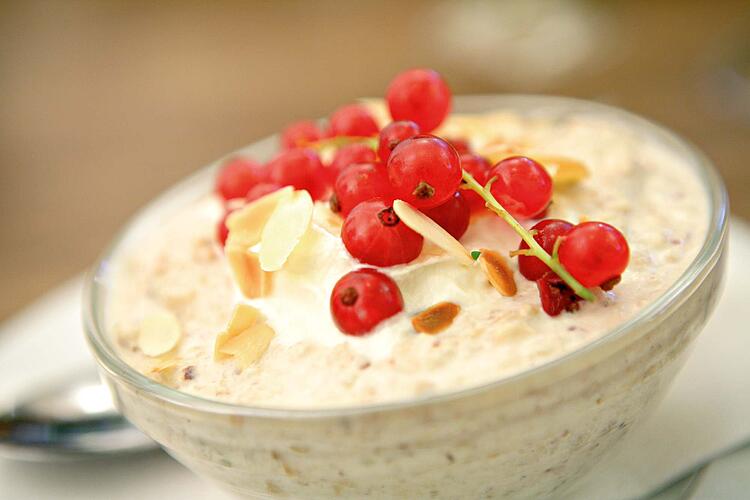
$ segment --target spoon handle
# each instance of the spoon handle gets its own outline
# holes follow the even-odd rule
[[[4,414],[0,413],[0,455],[31,461],[77,459],[96,456],[138,452],[157,448],[156,443],[147,437],[126,421],[114,408],[108,389],[97,380],[95,373],[70,377],[61,385],[36,394]]]
[[[75,460],[98,456],[140,452],[155,449],[157,444],[147,437],[121,417],[115,416],[75,422],[31,420],[27,418],[8,415],[0,417],[0,456],[27,461],[52,461]]]

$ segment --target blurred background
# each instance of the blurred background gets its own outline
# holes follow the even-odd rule
[[[294,119],[324,116],[337,106],[361,96],[381,96],[390,79],[399,71],[414,66],[434,67],[444,75],[455,93],[539,93],[577,96],[615,104],[663,123],[697,144],[712,158],[726,178],[735,214],[750,218],[750,9],[749,1],[617,1],[553,0],[376,1],[176,2],[32,0],[0,3],[0,320],[52,286],[73,276],[90,264],[125,220],[147,201],[180,178],[229,151],[274,132]]]

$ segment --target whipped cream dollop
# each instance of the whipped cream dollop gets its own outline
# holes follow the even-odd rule
[[[248,303],[261,310],[277,334],[276,341],[288,346],[301,342],[310,342],[331,347],[340,344],[346,344],[357,352],[371,359],[382,359],[391,355],[394,345],[407,335],[413,335],[414,331],[410,321],[411,316],[435,304],[445,301],[452,302],[463,308],[473,305],[488,307],[485,295],[499,293],[490,287],[484,274],[478,265],[465,266],[426,239],[420,256],[413,262],[379,270],[392,278],[398,285],[404,301],[404,311],[380,324],[371,332],[362,336],[345,335],[335,326],[329,306],[330,296],[336,282],[348,272],[368,266],[357,261],[349,255],[335,227],[330,227],[331,214],[327,204],[317,201],[311,226],[282,269],[274,274],[273,291],[268,297],[250,300],[246,299],[237,291],[237,301]],[[489,216],[476,219],[462,241],[470,249],[491,248],[504,252],[518,244],[519,237],[499,219]]]

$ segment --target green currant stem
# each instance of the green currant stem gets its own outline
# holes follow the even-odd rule
[[[488,187],[484,187],[475,180],[471,174],[464,170],[463,173],[463,179],[466,184],[465,188],[472,190],[485,200],[485,206],[503,219],[529,246],[532,254],[539,259],[553,271],[580,297],[588,301],[595,301],[595,296],[592,291],[585,287],[580,283],[566,270],[557,257],[557,255],[551,256],[536,242],[531,232],[523,227],[495,198],[491,193]]]

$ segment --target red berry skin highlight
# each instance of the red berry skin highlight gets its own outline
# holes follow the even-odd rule
[[[445,141],[437,137],[428,135],[421,135],[403,141],[393,150],[387,164],[389,179],[394,188],[397,197],[420,209],[427,209],[435,207],[447,201],[455,192],[461,183],[462,173],[460,160],[454,148]]]
[[[404,224],[395,213],[390,205],[380,198],[360,203],[352,209],[343,223],[341,234],[342,240],[347,250],[351,256],[363,263],[380,267],[387,267],[395,265],[408,263],[418,257],[421,252],[423,244],[423,237]]]
[[[596,287],[616,278],[623,273],[629,261],[629,246],[623,234],[611,225],[602,222],[588,221],[577,225],[566,234],[560,245],[558,254],[561,263],[571,275],[583,285],[587,287]]]
[[[471,211],[469,205],[464,198],[463,192],[457,191],[449,200],[438,206],[424,211],[423,213],[429,217],[455,238],[458,240],[464,235],[469,226]]]
[[[544,168],[532,159],[521,156],[515,156],[501,161],[491,168],[487,179],[496,178],[491,187],[491,192],[498,202],[515,217],[521,219],[533,218],[543,212],[551,201],[553,188],[552,179]]]
[[[266,174],[262,165],[250,159],[244,158],[233,158],[225,163],[220,169],[216,177],[215,190],[224,200],[228,200],[238,198],[244,198],[250,189],[257,184],[266,181]]]
[[[388,276],[374,269],[364,268],[345,274],[335,285],[330,298],[330,309],[335,325],[345,334],[356,336],[365,335],[374,329],[380,322],[397,314],[403,310],[403,300],[397,284]]]
[[[297,189],[306,189],[314,199],[321,199],[325,194],[327,187],[323,166],[316,152],[306,148],[295,148],[281,153],[268,164],[269,178],[270,183],[285,186],[290,185]]]
[[[315,122],[308,120],[303,120],[292,123],[284,129],[281,135],[281,141],[282,149],[292,149],[298,147],[305,147],[310,143],[322,139],[325,135]]]
[[[386,99],[393,121],[408,120],[416,122],[423,133],[430,133],[439,126],[450,112],[452,96],[449,88],[438,72],[428,69],[411,69],[401,73],[392,80],[386,92]]]
[[[379,131],[378,125],[370,112],[364,106],[356,104],[351,104],[339,108],[330,116],[330,132],[332,136],[348,136],[367,137],[377,135]]]
[[[382,129],[379,136],[378,156],[381,162],[386,163],[393,149],[402,141],[420,134],[419,126],[414,121],[396,121],[391,123]]]
[[[335,197],[331,204],[333,210],[345,217],[360,203],[374,199],[379,198],[390,204],[393,200],[393,191],[387,176],[387,172],[382,164],[374,163],[363,163],[351,165],[343,170],[337,178],[333,189]]]
[[[531,229],[538,232],[533,236],[535,240],[548,254],[552,255],[555,242],[558,238],[566,235],[574,226],[573,224],[563,220],[557,219],[546,219],[535,224]],[[518,261],[519,271],[527,280],[536,281],[551,271],[548,266],[536,257],[532,256],[518,255]],[[528,245],[525,241],[521,240],[518,250],[529,249]]]

